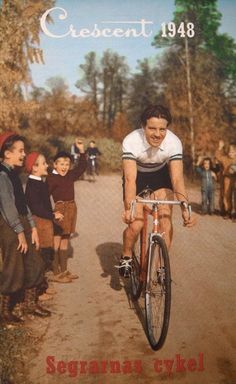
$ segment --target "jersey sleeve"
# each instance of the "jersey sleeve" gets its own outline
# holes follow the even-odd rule
[[[175,139],[172,144],[170,148],[169,157],[169,161],[178,160],[182,160],[183,158],[183,149],[182,144],[178,137],[176,136],[175,135]]]
[[[135,153],[134,146],[133,146],[129,136],[128,136],[123,140],[122,147],[122,160],[132,160],[136,161],[136,157]]]

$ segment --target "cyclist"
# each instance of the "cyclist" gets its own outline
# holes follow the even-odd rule
[[[183,175],[182,146],[180,139],[172,132],[168,128],[172,120],[169,110],[161,105],[151,105],[143,111],[141,118],[141,128],[135,130],[126,136],[122,146],[124,202],[124,206],[123,221],[128,225],[123,234],[123,255],[120,261],[119,272],[121,276],[129,277],[131,271],[132,251],[135,241],[143,226],[143,205],[137,203],[135,217],[131,218],[131,203],[142,190],[148,187],[154,191],[155,198],[165,200],[169,200],[173,199],[173,191],[178,192],[176,195],[177,199],[183,201],[188,201]],[[169,205],[164,205],[159,207],[159,217],[160,225],[165,235],[165,240],[168,248],[170,247],[173,233],[172,222],[172,211]],[[190,227],[195,224],[195,218],[189,215],[188,210],[182,207],[182,214],[184,226]]]
[[[89,143],[89,145],[85,152],[88,158],[88,162],[87,160],[88,166],[88,174],[91,175],[92,175],[93,171],[93,160],[94,162],[94,169],[96,174],[98,175],[98,171],[97,156],[100,156],[101,154],[101,153],[97,147],[95,141],[93,140],[92,139]]]

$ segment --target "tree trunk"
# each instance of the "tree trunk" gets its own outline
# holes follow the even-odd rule
[[[186,66],[187,86],[188,102],[189,112],[190,132],[190,142],[191,148],[192,168],[192,176],[193,178],[194,170],[195,150],[195,135],[194,128],[193,107],[192,101],[191,80],[191,76],[190,65],[189,54],[188,39],[186,35],[185,38],[185,46],[186,62]]]

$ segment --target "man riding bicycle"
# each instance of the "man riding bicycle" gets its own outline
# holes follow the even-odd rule
[[[85,152],[87,156],[88,170],[88,174],[91,175],[92,175],[94,171],[98,176],[98,169],[97,156],[99,156],[102,154],[96,146],[96,144],[94,140],[89,141],[89,145]]]
[[[188,201],[183,174],[182,145],[180,139],[172,132],[167,128],[170,124],[172,120],[171,115],[168,109],[160,105],[151,105],[144,110],[141,116],[141,128],[135,130],[126,136],[123,142],[122,150],[123,168],[124,207],[123,220],[128,225],[123,234],[123,255],[120,261],[119,272],[121,276],[129,277],[131,271],[132,251],[135,241],[143,226],[143,204],[137,204],[136,209],[135,216],[131,218],[131,203],[143,189],[148,188],[154,191],[152,197],[163,200],[168,200],[173,199],[174,191],[178,200],[183,201]],[[168,248],[170,247],[173,235],[172,218],[172,208],[167,205],[161,205],[158,212],[160,225],[165,235],[165,240]],[[184,226],[190,227],[195,224],[195,220],[193,216],[190,217],[188,209],[181,206]]]

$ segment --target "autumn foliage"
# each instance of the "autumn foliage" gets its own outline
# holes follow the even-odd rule
[[[108,138],[120,144],[124,136],[132,130],[140,126],[139,119],[142,110],[150,103],[162,103],[170,108],[173,118],[172,130],[179,135],[184,145],[185,156],[194,161],[193,154],[203,154],[212,155],[220,138],[230,141],[235,137],[236,53],[236,45],[233,39],[227,35],[218,33],[221,17],[215,0],[206,3],[204,0],[194,1],[176,0],[176,10],[173,17],[175,24],[186,18],[194,22],[198,33],[195,39],[189,39],[187,51],[185,39],[178,37],[163,40],[158,33],[155,37],[152,45],[166,47],[161,56],[151,59],[147,58],[138,62],[136,73],[131,73],[126,58],[110,50],[106,50],[99,56],[94,52],[89,52],[84,58],[83,64],[79,66],[81,76],[76,83],[81,96],[71,95],[65,79],[54,77],[47,80],[44,88],[35,88],[30,75],[30,63],[44,64],[43,53],[40,46],[39,16],[55,3],[51,0],[2,0],[0,7],[0,131],[9,129],[21,132],[29,138],[35,137],[41,144],[54,136],[63,141],[70,136],[80,135],[86,138]],[[190,91],[192,101],[189,109],[189,97]],[[192,83],[188,83],[187,71]]]

